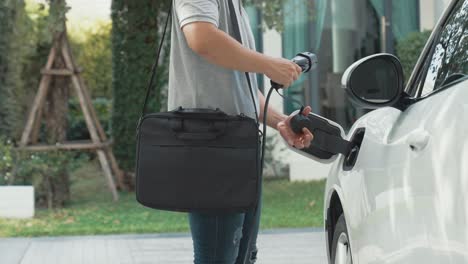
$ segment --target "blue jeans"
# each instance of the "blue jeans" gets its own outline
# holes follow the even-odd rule
[[[261,209],[261,200],[257,211],[253,210],[246,213],[239,213],[221,214],[217,215],[200,213],[189,213],[189,219],[194,248],[194,264],[250,264],[256,261],[257,250],[256,243],[259,226],[259,222]]]

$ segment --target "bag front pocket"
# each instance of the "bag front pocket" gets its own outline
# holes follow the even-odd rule
[[[205,210],[218,209],[225,210],[251,207],[256,200],[258,185],[258,154],[256,148],[242,148],[207,146],[159,146],[153,145],[141,147],[139,151],[139,158],[137,166],[137,199],[143,204],[153,208],[170,209],[185,211],[196,209]]]

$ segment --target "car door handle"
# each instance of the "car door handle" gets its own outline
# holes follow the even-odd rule
[[[420,129],[418,129],[410,133],[407,139],[407,143],[411,149],[413,151],[417,151],[415,152],[422,151],[428,144],[430,139],[430,135],[426,130]]]

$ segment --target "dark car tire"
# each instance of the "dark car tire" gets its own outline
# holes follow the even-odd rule
[[[332,246],[331,257],[331,264],[353,264],[352,260],[350,244],[348,232],[344,215],[341,214],[337,222],[334,230]],[[341,256],[336,256],[338,252]]]

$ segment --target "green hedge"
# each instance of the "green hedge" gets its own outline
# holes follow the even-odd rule
[[[68,128],[67,133],[67,140],[83,140],[90,139],[90,135],[88,130],[86,124],[83,113],[78,102],[77,98],[72,98],[69,102]],[[110,124],[111,104],[111,100],[106,98],[101,97],[93,99],[92,102],[98,118],[102,126],[108,137],[110,136]]]
[[[47,27],[47,12],[37,4],[28,4],[29,8],[27,11],[23,0],[13,1],[9,0],[0,2],[0,17],[2,21],[0,25],[0,134],[14,139],[18,139],[24,126],[25,118],[30,107],[34,96],[37,90],[40,77],[40,70],[45,63],[50,46],[50,41],[47,40],[45,32]]]
[[[21,152],[15,149],[11,140],[0,137],[0,185],[12,184],[13,185],[30,185],[34,186],[35,204],[38,207],[56,208],[65,206],[70,199],[70,179],[67,177],[63,177],[63,174],[67,174],[83,165],[88,158],[86,154],[78,152],[64,151],[40,152],[35,153],[27,152]]]
[[[143,102],[147,83],[159,40],[157,29],[161,29],[164,17],[163,12],[171,1],[143,0],[128,1],[124,0],[113,0],[112,5],[112,49],[113,75],[112,79],[113,95],[113,107],[111,124],[114,141],[114,152],[122,169],[133,172],[135,156],[135,131]],[[158,70],[160,79],[152,93],[150,111],[158,111],[162,108],[161,89],[167,81],[167,68],[168,56],[166,56]],[[169,55],[166,48],[166,55]]]
[[[23,55],[25,51],[24,47],[28,39],[23,36],[25,32],[28,28],[29,24],[24,11],[24,2],[20,0],[18,1],[1,1],[0,4],[0,96],[0,135],[18,136],[22,117],[20,97],[22,95],[24,86],[21,76]]]
[[[430,37],[431,31],[426,31],[422,32],[415,32],[410,34],[404,39],[398,43],[397,42],[396,52],[402,64],[406,81],[409,78],[414,68],[429,37]]]

